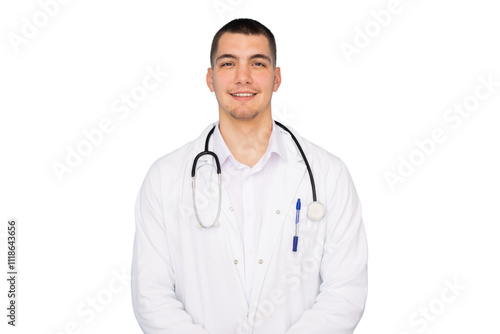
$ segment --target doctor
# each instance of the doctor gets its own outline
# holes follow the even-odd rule
[[[292,132],[303,151],[303,156],[290,133],[273,122],[271,110],[271,95],[278,90],[281,80],[280,68],[276,66],[276,47],[273,34],[259,22],[248,19],[237,19],[228,23],[218,31],[212,42],[211,65],[206,76],[207,85],[218,101],[219,121],[207,127],[197,139],[156,161],[149,170],[138,196],[136,207],[136,228],[132,272],[132,292],[135,315],[144,333],[215,334],[312,334],[319,333],[346,334],[353,332],[363,313],[367,290],[367,249],[360,204],[348,170],[341,160]],[[311,218],[307,214],[313,202],[312,182],[305,163],[307,159],[314,177],[317,201],[323,203],[324,213]],[[220,196],[215,158],[208,154],[200,157],[195,166],[196,182],[193,193],[192,178],[193,160],[206,146],[220,161],[222,182]]]

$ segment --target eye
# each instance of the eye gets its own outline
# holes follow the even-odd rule
[[[254,65],[257,66],[261,67],[265,67],[265,64],[261,62],[255,62]]]
[[[230,62],[224,62],[226,63],[221,63],[221,67],[225,67],[232,66],[232,63]]]

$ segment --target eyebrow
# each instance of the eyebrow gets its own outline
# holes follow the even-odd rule
[[[271,59],[269,56],[262,54],[255,54],[249,57],[250,60],[255,59],[263,59],[267,60],[271,65],[272,63]],[[232,54],[221,54],[216,58],[215,63],[216,63],[221,59],[225,58],[236,59],[236,60],[239,59],[238,57]]]

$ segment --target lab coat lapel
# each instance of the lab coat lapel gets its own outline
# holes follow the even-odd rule
[[[286,220],[289,210],[294,210],[297,197],[297,190],[305,175],[306,168],[304,164],[300,162],[294,154],[289,154],[288,161],[280,159],[276,175],[269,187],[269,195],[263,220],[259,242],[258,255],[258,262],[256,265],[255,275],[250,304],[250,313],[255,312],[259,297],[273,252],[278,238],[281,234],[283,224]]]
[[[233,260],[243,261],[243,247],[238,224],[236,218],[236,216],[232,210],[232,205],[223,182],[222,181],[221,202],[221,213],[219,219],[220,224],[228,237],[227,241],[232,251]],[[198,180],[198,175],[205,180],[209,180],[211,181],[210,185],[213,190],[215,195],[211,201],[211,208],[218,206],[218,188],[216,172],[216,164],[214,158],[209,155],[205,155],[200,157],[196,174]],[[198,139],[197,146],[200,146],[202,150],[208,133],[216,123],[214,123],[206,129]],[[202,168],[203,164],[209,164],[214,167]],[[213,146],[212,141],[210,141],[209,150],[213,151]],[[216,212],[211,216],[214,217]],[[224,179],[224,175],[222,175],[222,179]],[[195,155],[199,153],[196,151]],[[244,275],[240,277],[243,279]]]
[[[235,214],[232,210],[232,206],[225,187],[223,186],[222,196],[221,223],[221,227],[224,231],[225,240],[223,242],[227,243],[228,247],[228,255],[232,257],[230,260],[234,263],[234,267],[241,287],[240,299],[244,302],[246,308],[247,307],[244,282],[245,277],[244,266],[244,250],[239,228]]]
[[[246,300],[244,282],[244,253],[240,232],[235,213],[232,210],[231,202],[223,183],[222,182],[221,197],[221,211],[219,219],[219,226],[213,228],[220,229],[222,233],[219,233],[219,242],[227,246],[227,250],[225,258],[221,260],[234,264],[234,278],[238,280],[241,287],[238,299],[240,299],[244,308],[248,307]],[[209,221],[202,221],[206,225],[212,224],[217,212],[218,200],[218,187],[215,160],[209,155],[205,155],[199,158],[196,171],[196,182],[197,198],[201,198],[201,208],[199,208],[200,216],[211,217]],[[195,156],[204,149],[204,144],[206,136],[214,125],[210,125],[197,140],[196,147],[201,149],[195,152],[193,156]],[[209,186],[212,190],[203,192],[203,188],[207,189]],[[213,146],[209,144],[209,150],[213,150]],[[209,185],[204,181],[209,180]]]

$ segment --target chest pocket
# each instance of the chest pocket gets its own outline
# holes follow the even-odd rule
[[[314,221],[308,218],[307,214],[308,202],[302,203],[300,213],[300,219],[297,227],[295,223],[296,219],[296,210],[290,210],[285,222],[281,252],[287,260],[293,263],[302,263],[307,266],[312,270],[319,266],[323,253],[324,247],[324,225],[325,223],[324,218],[318,221]],[[296,252],[293,251],[294,236],[298,235],[297,248]]]

